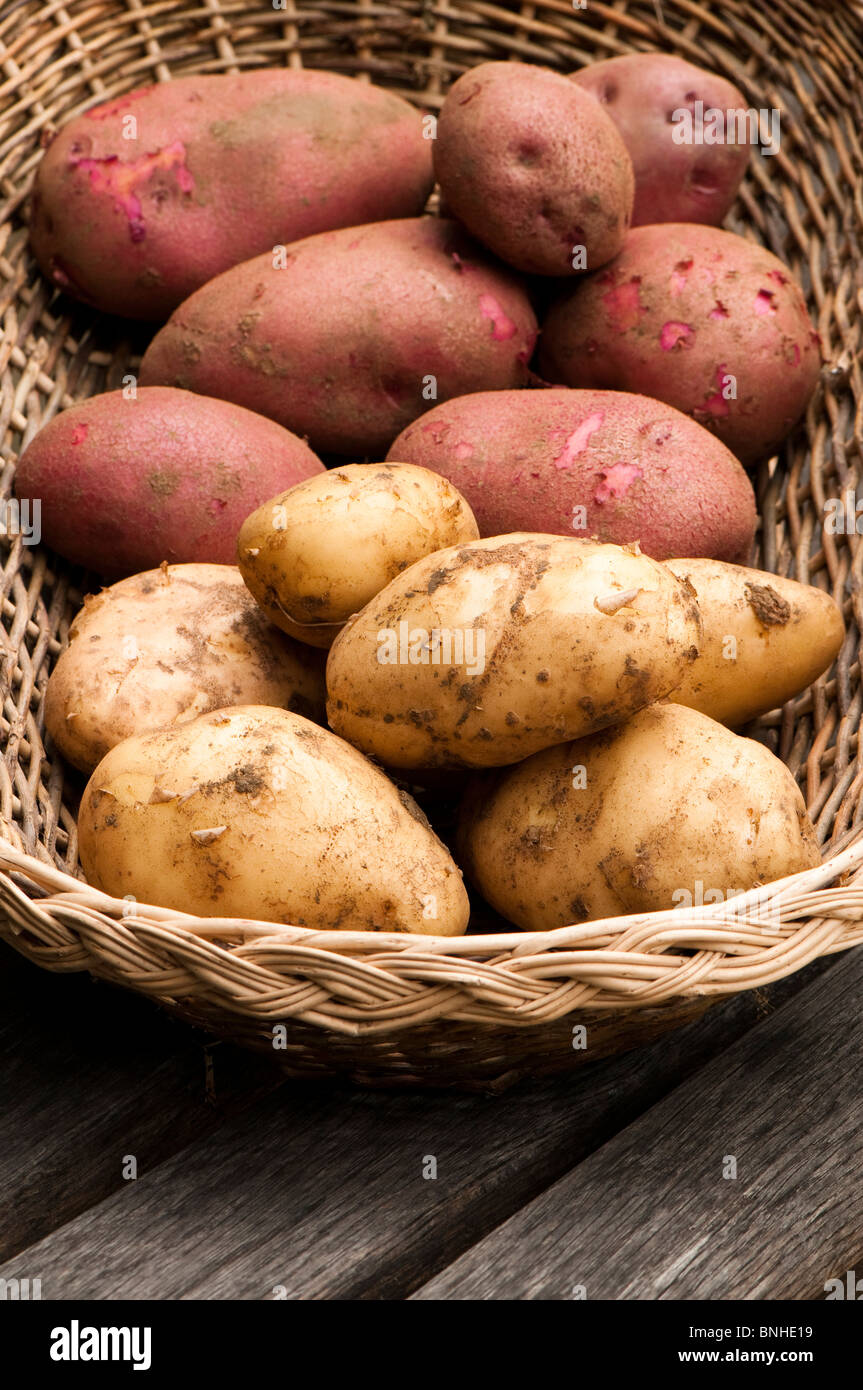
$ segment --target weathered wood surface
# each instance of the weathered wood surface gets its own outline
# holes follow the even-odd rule
[[[863,951],[857,950],[745,1036],[418,1291],[417,1299],[568,1299],[583,1285],[588,1299],[823,1299],[825,1282],[854,1268],[863,1276],[863,1178],[860,1167],[863,1127],[860,1069]],[[737,1179],[722,1177],[730,1156],[737,1162]]]
[[[123,1156],[134,1153],[144,1171],[218,1126],[226,1114],[251,1102],[260,1091],[282,1083],[268,1061],[217,1045],[207,1050],[205,1036],[178,1024],[147,1000],[78,975],[54,975],[35,968],[4,946],[0,948],[0,1259],[5,1259],[125,1185],[122,1176]]]
[[[81,1094],[81,1062],[65,1063],[61,1036],[80,1050],[69,1005],[49,1047],[38,1020],[17,1083],[28,1093],[12,1105],[20,1129],[15,1160],[2,1170],[8,1209],[14,1211],[21,1196],[30,1213],[19,1218],[14,1249],[21,1252],[20,1232],[47,1220],[59,1228],[0,1266],[0,1277],[41,1277],[44,1298],[271,1298],[277,1288],[290,1298],[403,1298],[643,1114],[668,1092],[754,1025],[769,1007],[763,995],[742,994],[647,1049],[586,1067],[571,1077],[491,1097],[435,1093],[390,1094],[288,1084],[216,1128],[200,1101],[183,1094],[191,1078],[159,1039],[152,1069],[141,1063],[136,1025],[119,1018],[126,1009],[132,1021],[141,1002],[85,983],[77,1009],[87,992],[100,999],[85,1023],[86,1083]],[[771,988],[772,1004],[793,996],[823,971],[837,973],[834,959]],[[104,1035],[96,1015],[108,996],[119,1036]],[[138,1156],[138,1180],[122,1182],[119,1159],[126,1153]],[[425,1159],[436,1159],[437,1178],[423,1178]],[[606,1210],[616,1188],[607,1183],[599,1205]],[[74,1190],[57,1213],[55,1190]],[[164,1020],[176,1047],[184,1032]],[[74,1177],[80,1163],[90,1166],[85,1183]],[[517,1266],[531,1252],[511,1251]],[[0,1049],[10,1049],[9,1027]]]

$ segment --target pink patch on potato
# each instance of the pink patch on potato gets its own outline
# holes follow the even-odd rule
[[[158,171],[175,171],[179,189],[184,194],[190,194],[194,188],[194,180],[186,165],[186,150],[183,142],[178,140],[160,150],[146,154],[131,162],[121,162],[115,154],[102,158],[70,157],[70,165],[82,169],[89,174],[91,186],[95,192],[113,195],[115,206],[127,217],[131,241],[138,242],[145,238],[146,232],[138,189]]]
[[[600,481],[593,494],[593,499],[596,503],[601,505],[613,499],[619,499],[625,496],[633,482],[644,476],[642,469],[635,464],[624,462],[619,462],[600,472]]]
[[[694,331],[690,325],[676,321],[667,321],[661,328],[659,339],[663,351],[671,351],[689,346],[694,338]]]
[[[449,432],[450,428],[449,424],[441,424],[433,422],[421,424],[421,428],[424,433],[430,434],[435,444],[441,444]]]
[[[602,299],[618,332],[624,333],[636,325],[647,311],[640,301],[640,292],[641,276],[633,276],[629,281],[603,294]]]
[[[150,94],[153,90],[153,84],[136,90],[112,101],[93,107],[84,114],[88,120],[102,121],[127,109],[130,104]]]
[[[672,297],[679,295],[685,288],[687,283],[688,277],[693,265],[693,258],[679,261],[675,266],[671,276],[670,284]]]
[[[457,444],[455,448],[455,456],[460,459],[464,459],[473,455],[473,447],[469,442],[462,441]]]
[[[87,437],[89,426],[85,423],[79,423],[72,429],[71,440],[72,445],[78,445],[85,441]]]
[[[728,311],[724,305],[719,301],[717,301],[714,308],[710,311],[709,318],[713,320],[718,320],[725,319],[729,317]]]
[[[705,400],[701,408],[705,412],[718,417],[728,415],[730,410],[729,403],[725,398],[723,394],[727,372],[726,364],[720,364],[716,372],[717,391]]]
[[[605,417],[603,412],[596,412],[585,419],[573,433],[567,438],[563,450],[554,458],[554,466],[559,469],[569,469],[578,457],[584,453],[592,436],[601,426]]]
[[[754,308],[754,312],[758,315],[764,315],[777,312],[773,292],[766,290],[761,290],[755,295]]]
[[[510,318],[494,296],[486,292],[480,297],[479,304],[482,316],[491,320],[492,328],[492,337],[497,341],[506,341],[512,338],[517,332],[517,327],[514,321]]]

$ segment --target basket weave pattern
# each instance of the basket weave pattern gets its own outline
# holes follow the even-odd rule
[[[692,1016],[712,998],[770,982],[821,955],[863,942],[863,756],[859,746],[862,537],[830,532],[824,502],[863,489],[861,342],[863,299],[863,17],[843,2],[727,0],[721,7],[685,0],[622,3],[445,4],[427,0],[225,3],[220,0],[69,0],[65,5],[23,0],[0,15],[0,267],[2,496],[10,497],[15,460],[30,438],[59,410],[96,392],[117,388],[147,343],[141,329],[73,305],[42,279],[27,249],[25,203],[44,140],[54,129],[89,106],[151,81],[277,65],[318,67],[387,85],[424,109],[437,110],[450,83],[472,64],[495,59],[535,61],[562,71],[630,51],[672,51],[733,81],[753,107],[782,110],[782,145],[775,158],[754,158],[727,226],[770,247],[801,280],[823,346],[823,376],[802,428],[755,480],[761,520],[755,564],[829,590],[843,607],[848,635],[833,671],[754,731],[797,776],[823,847],[825,865],[727,904],[590,923],[557,931],[443,939],[305,929],[195,917],[107,898],[82,883],[74,822],[81,782],[43,742],[42,705],[47,680],[89,580],[42,549],[10,538],[2,546],[0,837],[0,935],[48,970],[85,971],[146,993],[182,1015],[250,1045],[272,1048],[274,1023],[290,1023],[280,1061],[296,1075],[343,1071],[369,1083],[407,1079],[487,1085],[528,1071],[553,1070],[634,1043]],[[573,1022],[590,1030],[587,1054],[572,1048]]]

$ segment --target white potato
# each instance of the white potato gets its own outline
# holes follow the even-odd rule
[[[819,588],[761,571],[706,558],[673,559],[666,562],[678,577],[692,585],[701,612],[704,632],[699,658],[686,671],[681,684],[671,696],[675,703],[690,706],[734,728],[785,703],[807,687],[829,667],[839,652],[844,636],[842,613],[830,595]]]
[[[614,728],[543,751],[514,767],[476,777],[462,810],[457,852],[461,864],[491,905],[515,924],[530,930],[544,930],[598,918],[727,900],[748,889],[819,864],[819,848],[801,794],[789,770],[764,745],[739,736],[695,710],[665,703],[650,706]]]
[[[88,774],[114,744],[137,733],[178,724],[211,710],[234,704],[274,704],[324,722],[324,663],[317,653],[291,640],[269,623],[248,592],[236,566],[201,563],[167,565],[134,575],[87,597],[69,632],[69,646],[61,655],[49,680],[45,703],[45,726],[63,756]]]
[[[130,738],[114,747],[97,767],[84,793],[79,816],[80,858],[89,883],[108,893],[202,915],[253,918],[322,929],[374,930],[456,935],[465,931],[470,910],[459,870],[415,803],[359,753],[323,727],[276,707],[245,706],[214,711],[177,727]]]
[[[272,621],[289,634],[315,646],[329,647],[348,618],[366,605],[391,579],[423,556],[453,544],[478,539],[479,532],[470,507],[455,487],[441,476],[417,465],[397,463],[345,465],[303,481],[256,510],[244,523],[238,541],[238,564],[248,587]]]
[[[700,619],[692,591],[666,566],[641,554],[638,548],[541,534],[515,533],[448,548],[417,562],[382,590],[345,628],[332,646],[327,666],[328,716],[331,727],[365,752],[396,768],[499,765],[517,761],[540,749],[615,723],[675,688],[698,653]]]

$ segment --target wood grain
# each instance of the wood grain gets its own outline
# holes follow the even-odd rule
[[[54,975],[36,968],[5,947],[0,947],[0,1114],[3,1118],[0,1151],[0,1258],[5,1259],[126,1184],[121,1174],[124,1155],[135,1155],[142,1174],[191,1141],[218,1128],[226,1114],[249,1103],[261,1090],[281,1084],[281,1080],[263,1060],[221,1045],[207,1049],[205,1035],[176,1023],[146,1000],[77,975]]]
[[[415,1294],[417,1299],[568,1299],[583,1285],[589,1300],[822,1299],[826,1280],[844,1275],[862,1255],[863,1201],[859,1157],[863,1143],[863,1104],[860,1087],[860,1023],[863,992],[863,952],[857,950],[805,990],[473,1248]],[[730,1155],[737,1160],[737,1179],[723,1177],[723,1164]]]
[[[753,1024],[768,1006],[763,996],[741,995],[645,1050],[586,1066],[578,1075],[489,1097],[434,1093],[390,1094],[291,1086],[282,1089],[141,1175],[0,1269],[0,1276],[42,1277],[45,1298],[273,1298],[276,1287],[292,1298],[403,1298],[595,1149]],[[113,1155],[133,1149],[127,1128],[135,1111],[132,1096],[128,1108],[116,1116],[110,1146]],[[791,994],[828,963],[819,962],[807,972],[775,987],[774,1000]],[[429,1155],[437,1161],[437,1178],[423,1178],[423,1159]],[[42,1203],[50,1204],[55,1175],[42,1186]]]

